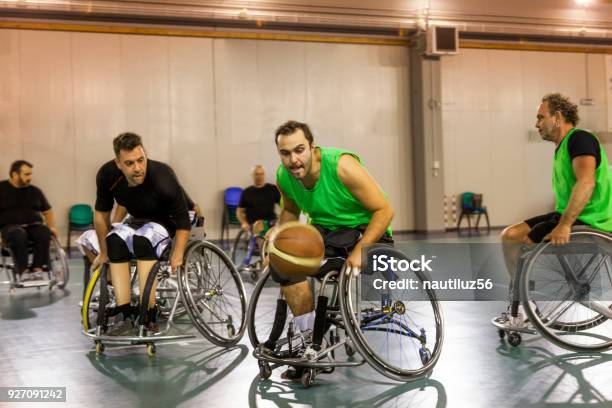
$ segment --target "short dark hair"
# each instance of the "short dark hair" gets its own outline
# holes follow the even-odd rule
[[[552,117],[556,111],[559,111],[566,121],[572,125],[576,126],[579,121],[578,106],[570,101],[568,97],[564,96],[559,93],[553,93],[545,95],[542,99],[542,102],[548,102],[548,107],[549,113]]]
[[[9,171],[9,176],[11,176],[13,172],[15,172],[19,174],[22,166],[26,165],[31,168],[33,168],[33,165],[29,162],[25,160],[15,160],[11,165]]]
[[[278,127],[275,133],[275,142],[278,146],[278,137],[282,135],[283,136],[289,135],[294,133],[297,129],[301,129],[309,143],[312,147],[314,141],[312,133],[308,125],[297,121],[289,120]]]
[[[120,151],[123,150],[130,151],[139,146],[142,146],[142,140],[140,136],[134,133],[128,132],[119,134],[113,141],[113,145],[114,151],[116,156],[119,156]]]

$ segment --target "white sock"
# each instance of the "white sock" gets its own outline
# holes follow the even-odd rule
[[[295,326],[301,331],[299,332],[304,332],[308,330],[313,330],[314,328],[315,314],[315,310],[310,312],[299,316],[294,317],[293,321]]]

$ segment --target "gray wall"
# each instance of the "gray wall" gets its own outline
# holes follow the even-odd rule
[[[58,214],[58,226],[65,229],[68,207],[77,202],[93,203],[95,198],[95,173],[101,164],[112,157],[111,139],[118,133],[129,130],[142,134],[150,157],[171,164],[188,192],[202,207],[207,218],[207,231],[212,238],[219,235],[222,190],[229,186],[250,184],[250,167],[256,163],[265,164],[270,182],[279,163],[272,136],[275,128],[286,119],[304,120],[312,126],[318,144],[352,149],[361,155],[370,171],[389,195],[396,212],[394,229],[413,229],[412,182],[409,109],[409,54],[404,47],[123,35],[10,30],[0,30],[0,171],[7,171],[11,160],[22,157],[35,164],[34,183],[42,188]]]
[[[592,106],[579,106],[580,126],[595,131],[608,131],[608,111],[605,56],[574,53],[461,49],[458,56],[444,57],[442,61],[442,82],[443,114],[445,195],[449,197],[465,191],[483,192],[493,225],[506,225],[555,209],[551,185],[552,161],[555,145],[529,136],[529,132],[535,130],[536,111],[543,95],[552,92],[560,92],[568,96],[576,103],[588,96],[595,100]],[[608,158],[612,152],[612,146],[606,144]]]

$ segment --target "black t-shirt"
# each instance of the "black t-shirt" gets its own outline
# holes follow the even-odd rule
[[[39,188],[31,185],[24,188],[15,188],[8,180],[0,181],[0,227],[10,224],[14,224],[21,225],[42,222],[43,219],[40,213],[48,211],[51,207],[43,193]]]
[[[572,160],[576,157],[586,155],[595,157],[596,161],[596,167],[600,166],[601,159],[600,146],[598,141],[594,135],[587,131],[578,129],[573,132],[570,137],[567,144],[568,152]]]
[[[189,230],[190,226],[188,211],[189,207],[186,196],[173,170],[166,164],[152,160],[147,160],[147,169],[144,182],[139,186],[129,187],[127,181],[112,159],[102,166],[98,172],[96,180],[97,186],[97,196],[95,208],[98,211],[106,212],[111,210],[115,201],[126,208],[128,213],[133,217],[159,223],[165,227],[172,236],[176,229]]]
[[[259,188],[254,186],[251,186],[245,189],[241,194],[239,206],[240,207],[245,209],[246,217],[249,224],[253,224],[256,220],[272,220],[276,218],[276,215],[274,211],[274,206],[276,203],[280,203],[280,194],[276,186],[272,184],[266,183],[265,185]]]

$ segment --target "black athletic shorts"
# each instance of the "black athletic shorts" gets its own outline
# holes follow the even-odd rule
[[[562,215],[557,212],[552,212],[547,214],[541,215],[523,221],[528,224],[531,229],[527,236],[535,243],[539,243],[543,241],[544,237],[550,233],[558,224]],[[573,225],[589,225],[579,220],[576,220]]]

